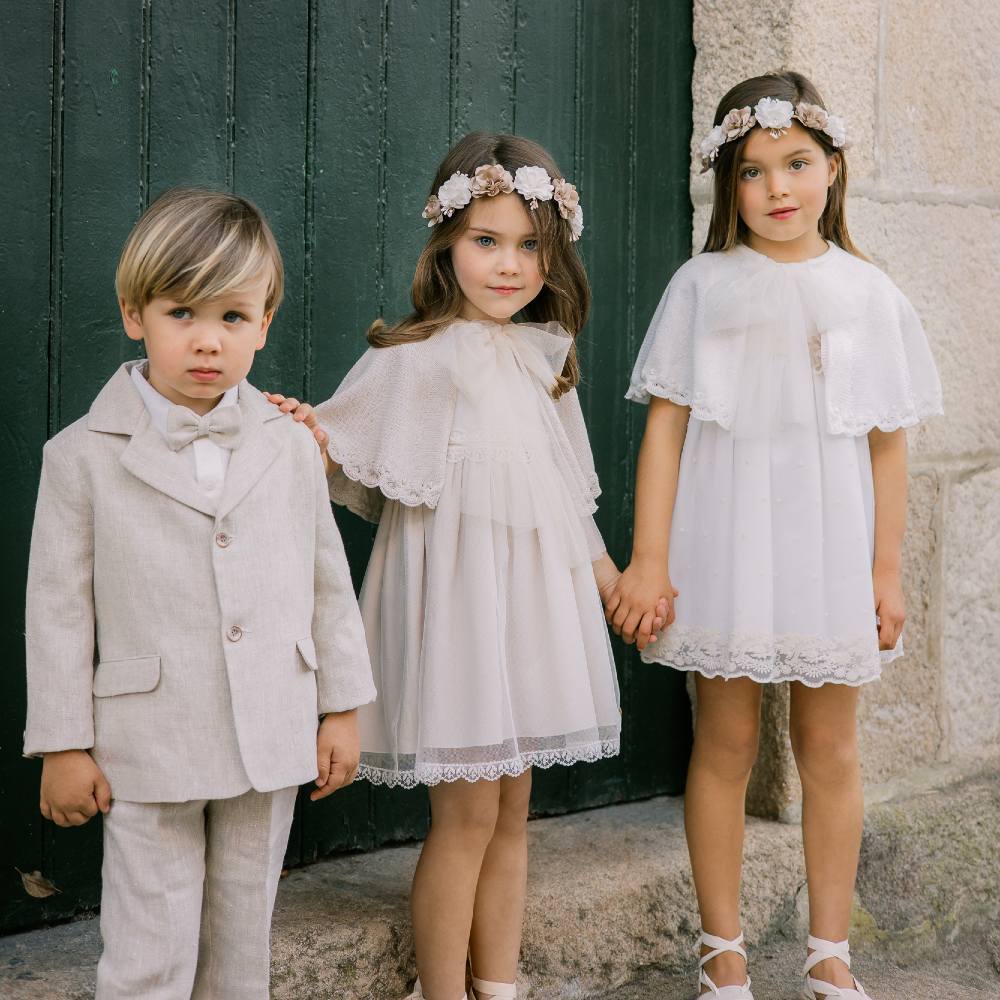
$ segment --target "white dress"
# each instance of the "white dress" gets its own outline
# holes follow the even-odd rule
[[[882,664],[902,654],[902,647],[879,654],[873,590],[874,496],[867,432],[876,426],[889,431],[941,410],[940,384],[920,324],[901,292],[875,267],[831,245],[823,255],[802,263],[779,264],[743,245],[728,252],[700,254],[677,272],[655,316],[635,368],[628,397],[644,403],[654,394],[692,407],[682,455],[669,547],[670,580],[679,591],[676,623],[644,651],[643,659],[714,677],[747,677],[759,682],[797,681],[812,687],[828,683],[858,685],[878,678]]]
[[[595,479],[575,392],[555,403],[547,393],[571,343],[566,333],[523,326],[460,322],[419,344],[369,350],[319,414],[331,435],[331,455],[344,471],[330,486],[333,498],[378,519],[379,526],[360,597],[378,695],[377,702],[360,710],[361,776],[375,783],[406,786],[517,775],[528,767],[596,760],[619,752],[620,710],[614,662],[591,562],[605,550],[592,518]],[[441,458],[412,462],[412,453],[429,440],[443,442]],[[359,420],[356,401],[374,393],[383,403]],[[379,490],[380,517],[369,504],[372,489]]]

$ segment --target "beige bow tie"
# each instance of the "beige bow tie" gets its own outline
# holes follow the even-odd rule
[[[177,451],[199,438],[206,437],[218,446],[234,451],[240,444],[241,435],[242,413],[237,405],[229,405],[214,409],[203,416],[199,416],[189,409],[179,405],[173,405],[168,413],[165,439],[171,450]]]

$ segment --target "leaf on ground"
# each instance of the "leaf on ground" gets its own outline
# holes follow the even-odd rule
[[[23,886],[27,894],[35,898],[46,898],[55,894],[61,892],[50,880],[46,878],[38,871],[27,873],[15,868],[21,878]]]

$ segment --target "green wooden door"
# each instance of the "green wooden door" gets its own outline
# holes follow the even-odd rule
[[[112,279],[120,245],[145,204],[172,184],[195,183],[231,188],[259,202],[274,226],[287,267],[287,297],[252,375],[257,385],[325,399],[364,347],[363,330],[376,315],[400,316],[425,230],[419,215],[434,168],[452,140],[471,128],[515,131],[546,144],[581,191],[588,225],[581,244],[594,286],[593,317],[580,339],[584,379],[581,392],[605,493],[599,519],[613,556],[627,558],[635,454],[643,412],[623,399],[631,364],[658,295],[689,249],[691,225],[688,179],[692,49],[690,3],[658,0],[110,0],[58,0],[5,5],[0,17],[2,215],[0,323],[7,395],[0,460],[6,494],[0,695],[0,931],[22,928],[95,906],[99,898],[100,823],[66,832],[42,821],[37,811],[38,764],[19,757],[24,710],[23,591],[32,514],[44,440],[81,415],[118,364],[135,355],[118,322]],[[540,815],[681,790],[690,741],[689,710],[682,680],[661,669],[645,667],[618,645],[625,732],[623,755],[613,761],[537,773],[533,808]],[[422,836],[427,822],[426,794],[357,786],[315,806],[300,802],[288,854],[289,864]],[[357,582],[373,536],[369,526],[337,511]],[[44,901],[28,897],[15,870],[39,870],[62,890]]]

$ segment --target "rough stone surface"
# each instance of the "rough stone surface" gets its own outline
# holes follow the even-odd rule
[[[869,919],[868,932],[860,939],[876,942],[901,962],[930,956],[962,932],[991,928],[1000,914],[1000,853],[996,848],[997,823],[1000,818],[1000,776],[994,766],[954,780],[944,771],[936,783],[920,793],[886,802],[869,810],[866,820],[857,887],[858,900]]]
[[[663,798],[531,823],[531,870],[522,962],[522,997],[549,1000],[603,996],[652,966],[690,978],[692,942],[698,926],[678,800]],[[1000,915],[1000,855],[994,850],[1000,814],[1000,761],[971,772],[938,771],[882,790],[883,800],[868,806],[852,941],[864,971],[883,968],[889,959],[905,965],[939,955],[945,941],[992,926]],[[334,859],[290,874],[281,884],[275,918],[272,995],[277,1000],[391,1000],[405,996],[414,972],[406,899],[418,848],[405,847]],[[744,888],[744,928],[754,954],[766,954],[777,941],[792,940],[798,952],[806,929],[800,832],[790,825],[748,820]],[[99,945],[96,920],[84,921],[0,939],[0,995],[7,1000],[90,1000]],[[992,960],[984,949],[979,964],[986,970]],[[951,995],[917,992],[921,1000]],[[932,984],[915,973],[908,983]],[[616,999],[642,995],[623,991]]]
[[[995,154],[995,138],[1000,128],[1000,107],[993,98],[1000,89],[1000,63],[996,58],[997,40],[1000,36],[1000,5],[985,0],[951,0],[947,3],[927,3],[920,0],[893,0],[886,4],[886,41],[884,67],[883,152],[880,165],[884,182],[894,187],[914,190],[972,188],[996,191],[1000,186],[1000,163]]]
[[[795,822],[799,815],[802,791],[791,748],[789,733],[789,684],[783,684],[765,686],[762,699],[760,729],[760,748],[747,790],[747,810],[750,815]]]
[[[914,305],[924,324],[943,380],[946,416],[923,423],[910,434],[912,458],[934,460],[946,457],[973,457],[1000,454],[1000,355],[995,302],[996,261],[1000,259],[1000,211],[977,206],[884,203],[856,197],[849,204],[849,226],[856,243],[896,282]]]
[[[996,657],[1000,644],[1000,590],[997,571],[1000,566],[1000,466],[970,470],[950,486],[945,525],[944,589],[946,596],[943,645],[952,753],[956,755],[980,755],[993,752],[1000,741],[1000,671]]]
[[[900,966],[876,949],[855,952],[855,971],[868,992],[879,1000],[995,1000],[1000,994],[1000,979],[990,966],[981,939],[970,937],[929,960]],[[789,941],[779,939],[751,952],[751,969],[754,993],[761,1000],[800,1000],[800,987],[803,956],[801,940]],[[658,969],[648,971],[637,980],[619,989],[599,995],[595,1000],[692,1000],[694,993],[694,978],[690,972],[674,974]]]
[[[904,636],[905,656],[886,667],[880,682],[864,686],[859,702],[859,744],[863,775],[867,782],[880,782],[940,759],[946,739],[940,660],[940,597],[933,583],[939,573],[941,484],[939,474],[930,470],[910,475],[908,522],[903,558],[903,574],[907,608]]]

